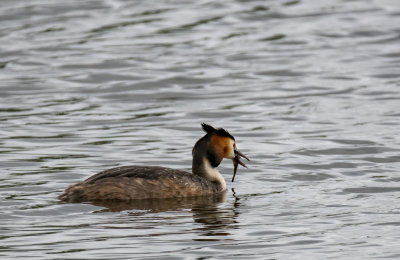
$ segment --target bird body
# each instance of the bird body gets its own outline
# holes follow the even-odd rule
[[[206,124],[202,124],[203,128],[207,134],[197,141],[193,149],[192,173],[187,172],[180,170],[156,166],[125,166],[109,169],[96,174],[81,182],[73,185],[66,189],[64,193],[59,196],[60,200],[68,202],[99,201],[99,200],[116,201],[128,201],[140,199],[155,199],[181,197],[205,196],[226,191],[226,184],[224,179],[217,168],[223,158],[228,158],[233,160],[236,169],[238,163],[245,166],[239,159],[239,156],[246,157],[236,149],[235,140],[228,132],[221,128],[216,129]]]

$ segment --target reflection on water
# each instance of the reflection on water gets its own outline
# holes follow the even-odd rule
[[[229,229],[235,228],[236,219],[238,215],[237,208],[241,205],[238,202],[239,198],[235,198],[233,202],[222,206],[222,203],[226,202],[226,193],[220,193],[212,196],[188,197],[169,199],[152,199],[136,200],[128,202],[109,202],[105,201],[91,202],[90,204],[105,208],[95,211],[94,213],[116,212],[127,211],[128,215],[137,216],[153,213],[172,211],[183,211],[190,210],[196,223],[202,224],[202,226],[195,229],[203,232],[203,236],[225,236],[230,235]]]
[[[91,202],[91,204],[102,207],[107,208],[100,211],[102,212],[115,212],[129,210],[140,210],[152,212],[172,211],[177,210],[184,209],[199,208],[224,202],[226,198],[226,193],[220,193],[212,196],[186,197],[175,198],[159,199],[147,199],[135,200],[127,202],[119,201],[99,201]]]
[[[400,65],[399,37],[400,7],[397,0],[341,1],[146,1],[98,0],[92,1],[2,0],[0,6],[0,221],[2,227],[0,253],[3,259],[68,259],[196,258],[231,259],[338,259],[399,258],[398,240],[400,145],[399,131]],[[239,172],[233,184],[231,162],[223,162],[220,169],[229,186],[225,198],[206,198],[135,202],[130,204],[60,203],[56,198],[66,187],[105,169],[125,165],[157,165],[190,171],[192,145],[203,134],[200,128],[202,122],[226,128],[234,135],[241,150],[252,159],[247,170]]]
[[[203,226],[196,229],[203,232],[203,236],[228,236],[232,234],[228,232],[231,229],[236,228],[236,219],[239,214],[237,210],[238,204],[236,203],[237,199],[235,198],[234,202],[227,203],[221,208],[218,204],[210,203],[202,204],[198,204],[192,208],[193,217],[195,222],[203,224]],[[224,193],[222,198],[225,202],[226,193]],[[203,240],[200,237],[199,240]]]

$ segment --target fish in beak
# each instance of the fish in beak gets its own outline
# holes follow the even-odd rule
[[[248,157],[247,157],[242,153],[239,150],[235,149],[234,151],[235,155],[236,156],[232,159],[234,167],[234,174],[232,178],[232,181],[233,183],[237,170],[239,164],[246,168],[248,167],[239,159],[242,157],[249,161],[250,161]]]

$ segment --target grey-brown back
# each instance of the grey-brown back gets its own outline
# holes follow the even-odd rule
[[[124,166],[106,170],[92,176],[84,181],[69,187],[59,198],[64,201],[74,202],[106,200],[112,200],[125,201],[139,199],[185,197],[200,196],[218,192],[218,186],[204,178],[184,171],[164,167],[152,166]]]

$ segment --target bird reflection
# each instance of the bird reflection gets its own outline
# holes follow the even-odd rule
[[[221,193],[210,196],[186,197],[177,198],[159,199],[147,199],[135,200],[127,202],[119,201],[94,201],[90,203],[97,206],[105,207],[105,209],[100,210],[95,213],[104,212],[116,212],[130,210],[138,210],[141,212],[158,212],[173,211],[185,209],[191,209],[196,208],[207,207],[212,205],[216,205],[225,201],[226,199],[226,192]]]
[[[231,234],[227,230],[237,228],[237,221],[238,213],[237,208],[240,206],[239,199],[232,188],[234,201],[231,203],[226,204],[222,207],[218,203],[214,204],[210,204],[204,205],[197,207],[192,207],[193,217],[196,223],[203,223],[203,226],[197,230],[203,231],[203,236],[227,236]],[[204,240],[203,238],[198,240]]]
[[[93,205],[104,207],[105,208],[95,212],[98,213],[109,212],[132,211],[128,214],[134,216],[140,215],[144,215],[147,213],[151,213],[171,211],[178,211],[188,209],[190,209],[193,216],[194,221],[203,225],[195,230],[202,233],[203,236],[227,236],[231,235],[228,231],[237,227],[238,208],[240,207],[240,202],[233,189],[233,196],[227,203],[226,192],[221,193],[211,196],[188,197],[169,199],[159,199],[139,200],[128,202],[104,201],[92,202]],[[198,239],[201,240],[208,240],[206,239]]]

